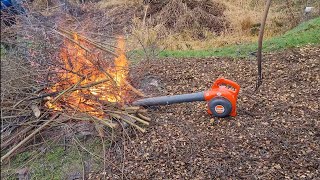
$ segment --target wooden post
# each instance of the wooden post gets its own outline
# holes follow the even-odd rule
[[[254,90],[257,90],[262,83],[262,48],[263,38],[265,26],[266,21],[268,13],[270,8],[271,2],[271,0],[267,0],[265,8],[263,15],[262,21],[260,27],[259,35],[258,46],[257,58],[258,68],[258,77],[256,85],[256,89]]]

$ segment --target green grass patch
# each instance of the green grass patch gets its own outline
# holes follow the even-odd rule
[[[301,24],[295,28],[285,33],[284,35],[270,38],[265,40],[263,43],[263,51],[268,52],[279,51],[284,49],[297,47],[307,45],[320,45],[320,17],[313,19],[308,21]],[[248,43],[250,44],[236,45],[232,45],[225,47],[211,49],[205,50],[194,50],[172,51],[166,50],[159,53],[159,57],[210,57],[214,56],[227,57],[247,57],[251,53],[257,51],[258,43]]]
[[[68,176],[72,176],[74,173],[81,176],[83,168],[83,163],[85,162],[90,165],[90,169],[94,171],[99,171],[103,166],[103,162],[101,159],[94,157],[89,153],[92,153],[101,156],[103,151],[102,146],[102,141],[98,138],[91,138],[85,142],[81,142],[82,144],[89,152],[85,151],[81,148],[74,145],[69,146],[65,149],[61,146],[57,146],[53,144],[49,147],[45,149],[47,149],[45,153],[41,153],[37,150],[32,150],[26,151],[14,156],[9,164],[2,166],[1,176],[5,179],[11,180],[12,179],[17,179],[17,171],[20,169],[27,168],[29,171],[31,179],[68,179]],[[110,144],[106,139],[106,147]]]

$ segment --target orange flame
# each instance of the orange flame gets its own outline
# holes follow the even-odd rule
[[[63,73],[59,74],[59,82],[50,88],[50,92],[62,92],[67,89],[71,89],[71,93],[63,96],[57,101],[51,100],[46,103],[46,107],[56,110],[61,110],[66,107],[70,107],[81,112],[85,112],[97,116],[103,116],[104,114],[102,108],[104,103],[111,102],[123,103],[128,91],[125,83],[128,75],[128,62],[125,53],[125,43],[124,38],[120,37],[118,39],[116,53],[117,56],[114,60],[114,67],[108,67],[107,65],[97,61],[97,55],[87,52],[84,47],[88,47],[88,44],[80,40],[77,34],[74,34],[73,41],[65,40],[66,48],[63,48],[60,53],[61,61],[64,67],[61,69],[64,69]],[[76,87],[76,90],[72,89]]]

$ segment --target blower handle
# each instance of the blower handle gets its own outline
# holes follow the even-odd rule
[[[234,92],[237,96],[240,90],[240,86],[235,82],[224,78],[218,78],[214,83],[212,87],[212,89],[217,88],[219,88],[219,86],[225,84],[225,85],[229,85],[235,89]]]

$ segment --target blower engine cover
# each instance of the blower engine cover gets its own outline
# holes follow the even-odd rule
[[[218,78],[214,83],[210,89],[204,93],[205,100],[207,101],[208,105],[208,113],[214,115],[212,116],[221,117],[232,116],[236,116],[236,107],[237,97],[240,90],[240,86],[236,83],[230,80],[222,78]]]

